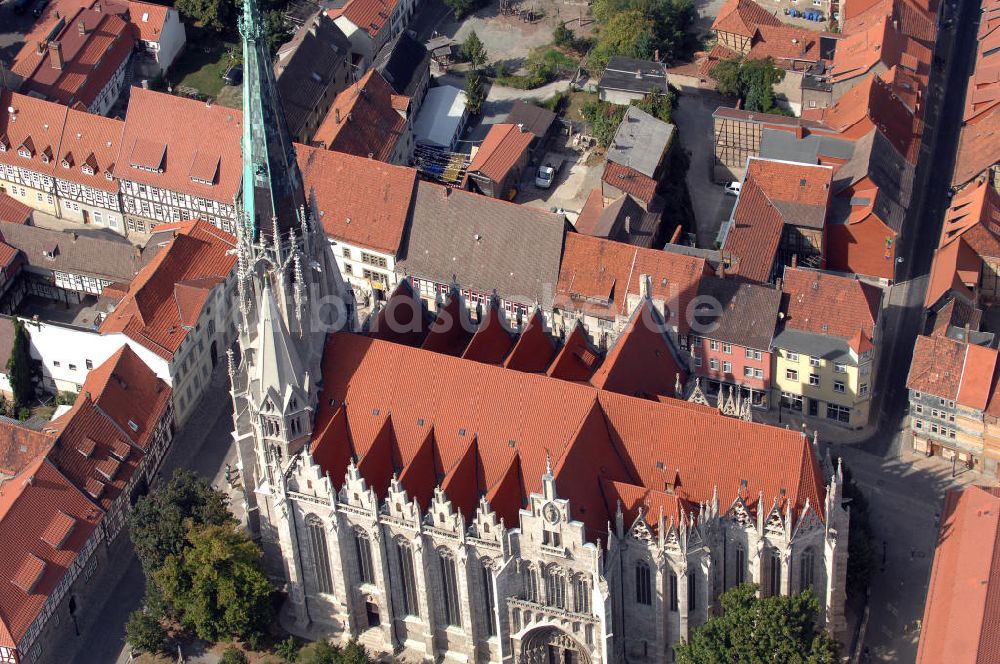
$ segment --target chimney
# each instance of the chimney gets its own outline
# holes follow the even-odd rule
[[[335,108],[335,123],[339,125],[341,122],[341,116],[339,108]]]
[[[660,51],[659,49],[655,49],[654,54],[654,58],[653,56],[654,61],[659,62],[660,60]]]
[[[969,342],[969,338],[971,326],[972,325],[968,322],[967,321],[964,327],[964,341],[967,345]]]
[[[75,231],[71,233],[72,237],[72,241],[74,242],[78,239],[78,235]]]
[[[86,26],[84,21],[80,20],[78,23],[78,30],[80,35],[85,35],[87,32]]]
[[[642,77],[642,75],[641,70],[637,68],[635,72],[635,78],[637,79],[641,79]]]
[[[98,1],[97,3],[95,3],[92,9],[97,13],[101,13],[102,9],[101,5]]]
[[[649,281],[649,276],[646,274],[640,274],[640,298],[645,299],[650,296]]]
[[[793,253],[791,259],[791,267],[796,269],[797,265],[797,254]]]
[[[523,133],[524,131],[524,127],[523,123],[518,123],[517,126],[519,133]]]
[[[62,70],[64,65],[62,52],[61,49],[61,43],[58,41],[51,41],[48,46],[50,55],[51,67],[58,70]]]
[[[717,276],[721,279],[725,279],[726,275],[726,260],[724,254],[720,260],[717,272]]]
[[[626,234],[630,234],[631,232],[631,217],[626,215],[624,228]]]
[[[36,47],[36,55],[44,55],[46,48],[46,43],[43,41],[38,41]]]

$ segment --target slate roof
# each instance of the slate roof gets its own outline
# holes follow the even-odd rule
[[[60,231],[22,224],[0,223],[0,235],[6,243],[20,251],[29,265],[41,270],[49,271],[54,270],[96,277],[109,281],[130,281],[138,272],[142,265],[142,250],[120,236],[110,231]],[[42,252],[52,253],[51,259]]]
[[[396,94],[413,97],[424,75],[429,75],[430,53],[425,46],[415,40],[404,30],[384,45],[373,60],[373,66],[392,87]]]
[[[517,101],[512,107],[504,121],[509,124],[522,125],[524,130],[533,134],[537,137],[542,138],[546,136],[557,117],[555,113],[532,103]]]
[[[296,151],[299,168],[302,173],[305,189],[314,193],[322,225],[327,236],[336,240],[394,255],[398,253],[409,216],[417,179],[415,169],[395,165],[343,153],[296,145]]]
[[[807,498],[821,520],[825,494],[821,473],[807,439],[799,433],[694,410],[668,399],[663,402],[617,394],[587,385],[512,370],[340,332],[328,337],[323,369],[323,390],[311,449],[314,459],[339,487],[352,455],[357,457],[371,488],[380,496],[385,494],[392,474],[391,454],[399,453],[399,483],[424,505],[439,483],[456,509],[469,518],[483,495],[500,516],[511,523],[529,492],[538,492],[548,456],[559,495],[570,500],[572,518],[585,522],[589,539],[602,536],[611,517],[601,493],[601,481],[616,481],[661,492],[664,465],[681,478],[680,497],[695,502],[710,500],[717,489],[720,504],[730,505],[745,478],[750,496],[763,492],[766,505],[778,498],[780,508],[799,515]]]
[[[547,291],[557,281],[565,224],[562,216],[459,190],[453,190],[433,183],[417,182],[410,230],[395,270],[402,274],[449,284],[455,279],[462,287],[489,294],[494,288],[501,299],[531,305],[545,300]]]
[[[945,661],[956,664],[977,664],[1000,659],[1000,522],[1000,488],[972,486],[963,490],[950,490],[946,495],[926,600],[916,660],[917,664],[934,664]]]
[[[619,56],[613,56],[609,60],[597,87],[604,89],[631,92],[645,95],[655,91],[664,92],[668,89],[668,79],[664,63]]]
[[[313,136],[313,145],[336,151],[387,161],[391,156],[394,149],[405,133],[409,121],[394,108],[393,101],[394,90],[376,70],[370,70],[357,83],[341,91]]]
[[[329,86],[344,62],[350,59],[350,42],[333,20],[321,12],[306,21],[289,41],[278,48],[274,65],[275,78],[289,130],[296,135],[300,135],[305,123],[315,108],[321,104]]]
[[[651,178],[657,177],[657,169],[672,141],[675,130],[674,125],[662,121],[634,106],[629,106],[621,122],[607,151],[607,161],[630,168]]]
[[[707,338],[734,344],[746,348],[769,351],[774,335],[781,303],[781,291],[772,287],[759,285],[733,279],[706,276],[701,279],[698,295],[709,299],[720,307],[718,317],[696,313],[696,318],[705,331],[695,332]]]

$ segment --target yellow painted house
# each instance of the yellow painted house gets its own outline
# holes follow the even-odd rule
[[[879,317],[882,295],[880,288],[853,278],[810,269],[788,267],[785,271],[782,285],[784,308],[773,343],[773,370],[774,399],[779,401],[781,408],[812,419],[830,422],[850,428],[862,428],[869,419],[875,360],[879,341]]]

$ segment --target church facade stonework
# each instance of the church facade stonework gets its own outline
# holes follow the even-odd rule
[[[823,623],[838,637],[844,636],[844,597],[849,519],[842,502],[842,472],[817,463],[815,446],[799,434],[731,418],[696,403],[649,400],[353,335],[352,304],[299,173],[269,65],[256,2],[246,1],[240,27],[244,46],[244,171],[238,229],[239,342],[228,357],[234,407],[234,435],[243,479],[248,527],[260,539],[270,571],[284,584],[296,622],[334,640],[358,639],[370,649],[414,661],[572,664],[673,661],[673,647],[717,611],[719,594],[741,583],[758,583],[763,595],[788,594],[812,587],[820,600]],[[474,402],[475,414],[449,405],[481,382],[498,388]],[[529,422],[528,412],[543,397],[554,405]],[[417,365],[431,367],[427,376],[412,377]],[[460,424],[466,414],[476,429]]]

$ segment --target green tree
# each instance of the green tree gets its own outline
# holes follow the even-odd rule
[[[567,27],[564,21],[561,20],[553,32],[553,41],[556,46],[563,48],[573,48],[575,41],[575,32]]]
[[[785,72],[775,66],[771,58],[764,59],[742,60],[738,57],[723,61],[714,66],[710,73],[716,81],[716,89],[723,94],[740,97],[743,101],[743,108],[748,111],[770,113],[785,113],[775,102],[773,87],[784,79]]]
[[[292,32],[286,23],[282,12],[278,10],[269,10],[265,16],[265,40],[268,46],[270,54],[273,56],[277,51],[280,46],[291,38]]]
[[[166,631],[158,619],[154,616],[142,610],[136,610],[130,614],[125,626],[125,635],[126,641],[133,649],[147,653],[155,653],[161,650],[166,639]]]
[[[672,123],[672,111],[676,103],[677,95],[672,89],[665,92],[655,91],[646,95],[640,100],[631,102],[633,105],[658,119],[668,123]]]
[[[340,648],[331,645],[325,641],[317,641],[307,645],[300,650],[298,655],[297,664],[340,664],[341,651]]]
[[[231,0],[176,0],[175,7],[179,13],[197,26],[218,32],[222,32],[233,24],[233,16],[235,12],[235,3]]]
[[[220,525],[234,522],[227,508],[225,495],[211,488],[207,481],[198,477],[191,470],[179,469],[174,472],[169,482],[139,501],[128,517],[129,532],[137,554],[148,577],[163,565],[168,556],[180,554],[186,546],[187,524],[202,525]]]
[[[221,664],[249,664],[249,659],[245,653],[234,645],[229,645],[223,652],[221,659]]]
[[[472,30],[460,47],[459,54],[462,59],[470,63],[472,70],[478,71],[486,64],[487,58],[487,53],[486,49],[475,30]]]
[[[614,15],[602,29],[588,59],[588,68],[595,72],[602,72],[611,56],[623,56],[642,59],[648,59],[653,53],[655,41],[654,22],[641,11],[631,10]]]
[[[293,636],[289,636],[277,644],[274,649],[275,654],[286,664],[295,664],[298,660],[298,655],[300,647],[296,640]]]
[[[363,646],[354,640],[350,640],[344,648],[340,656],[339,664],[368,664],[373,661]]]
[[[601,146],[606,147],[610,144],[627,110],[627,106],[617,105],[602,101],[585,103],[581,108],[581,113],[590,127],[590,132]]]
[[[471,115],[477,115],[481,112],[486,96],[479,71],[470,71],[466,77],[465,90],[467,97],[466,104],[466,108]]]
[[[693,29],[698,16],[693,0],[594,0],[591,13],[600,24],[609,25],[617,15],[631,11],[636,11],[652,21],[652,48],[660,51],[661,59],[674,60],[684,57],[695,49],[697,42]]]
[[[721,595],[722,614],[713,618],[692,632],[690,640],[674,647],[678,664],[715,664],[721,662],[739,662],[747,664],[834,664],[838,662],[837,645],[830,634],[817,625],[819,604],[812,590],[796,595],[761,598],[756,597],[757,586],[748,584],[739,586]]]
[[[199,638],[214,642],[224,638],[244,637],[267,628],[272,618],[271,587],[263,568],[260,548],[230,522],[223,525],[190,526],[187,535],[188,546],[179,554],[170,554],[161,568],[153,572],[153,579],[184,626],[193,630]]]
[[[37,386],[41,379],[41,371],[38,361],[31,356],[30,347],[30,337],[26,327],[20,319],[13,318],[14,336],[11,354],[6,366],[13,394],[16,411],[20,410],[30,405],[36,397]]]

